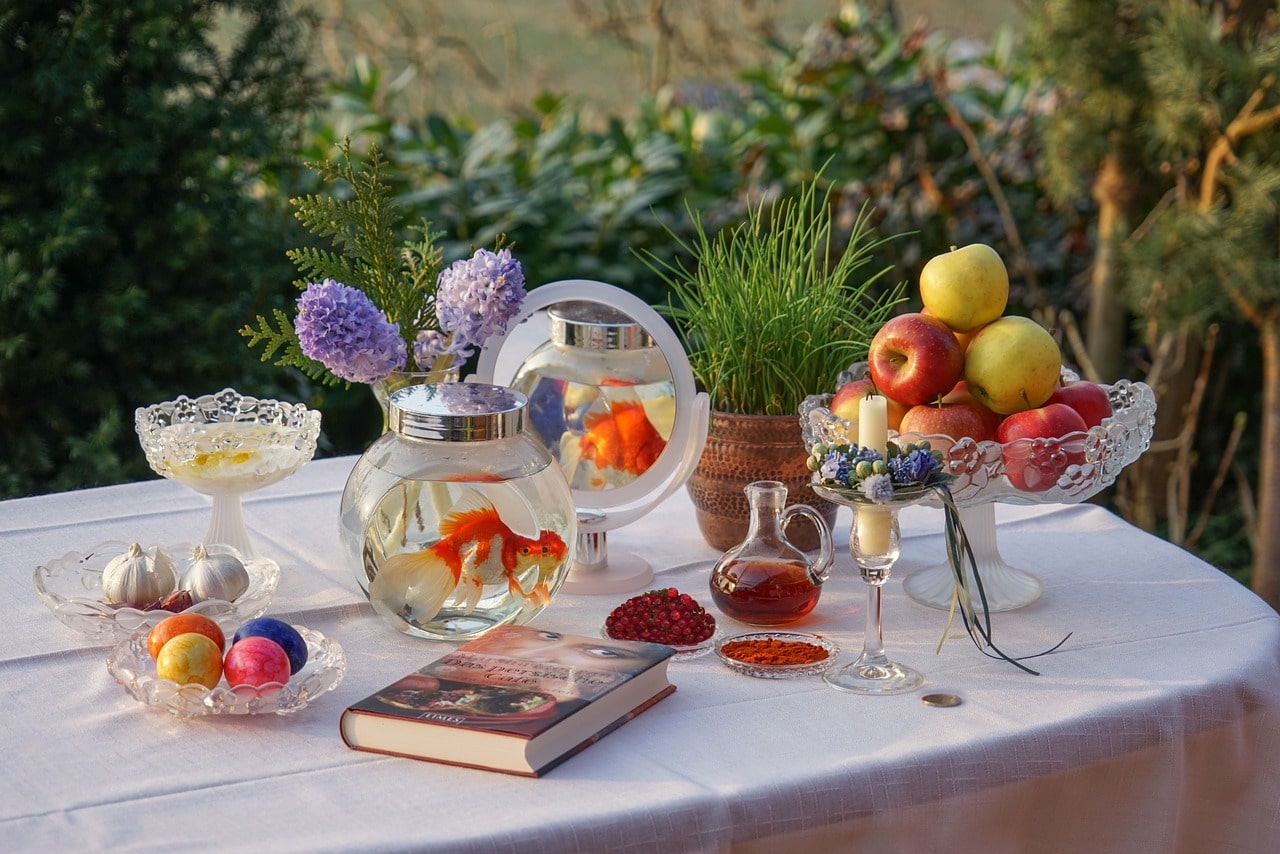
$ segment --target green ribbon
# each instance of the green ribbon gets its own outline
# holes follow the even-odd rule
[[[1034,676],[1041,674],[1020,662],[1050,654],[1058,649],[1072,636],[1071,632],[1049,649],[1032,655],[1013,657],[1000,650],[993,641],[989,605],[973,551],[960,519],[959,511],[949,488],[944,484],[932,484],[931,488],[943,506],[945,522],[945,537],[948,560],[956,579],[956,598],[960,605],[960,611],[967,633],[979,651],[986,656],[1003,660]],[[967,583],[963,561],[968,558],[981,609],[981,620],[974,609],[972,595]]]

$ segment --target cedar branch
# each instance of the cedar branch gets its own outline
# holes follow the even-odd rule
[[[1237,116],[1230,122],[1225,131],[1216,138],[1207,155],[1200,190],[1199,209],[1206,213],[1211,207],[1222,162],[1232,155],[1231,148],[1237,142],[1280,122],[1280,104],[1256,115],[1254,111],[1265,95],[1271,81],[1267,80],[1263,85],[1253,92]]]

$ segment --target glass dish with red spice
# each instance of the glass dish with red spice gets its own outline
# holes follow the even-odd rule
[[[830,639],[810,633],[779,631],[752,631],[726,637],[716,644],[716,653],[724,664],[736,672],[760,678],[789,678],[821,674],[834,663],[839,652],[838,645]]]

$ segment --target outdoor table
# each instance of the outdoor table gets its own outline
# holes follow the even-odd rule
[[[921,506],[903,511],[904,552],[884,596],[885,643],[890,656],[925,673],[924,688],[896,696],[863,696],[834,691],[818,677],[770,681],[733,673],[714,654],[670,665],[676,693],[538,779],[353,751],[338,736],[342,709],[453,648],[396,633],[372,611],[341,555],[337,521],[340,494],[354,457],[312,461],[293,477],[245,498],[245,518],[258,552],[279,562],[283,575],[268,614],[318,630],[343,645],[348,667],[344,682],[295,714],[177,718],[137,702],[112,680],[104,664],[108,649],[58,622],[34,592],[33,571],[47,560],[106,541],[192,542],[204,533],[209,500],[166,480],[151,481],[0,502],[0,680],[5,720],[0,730],[0,841],[6,850],[170,850],[269,851],[426,850],[474,852],[862,850],[883,851],[1271,851],[1280,830],[1280,617],[1240,584],[1193,556],[1094,505],[998,506],[999,544],[1005,559],[1042,577],[1045,595],[1030,607],[993,615],[997,643],[1012,654],[1038,651],[1073,633],[1057,652],[1031,661],[1039,677],[980,654],[956,624],[938,652],[947,613],[918,605],[902,593],[902,576],[944,558],[941,511]],[[718,553],[701,540],[686,492],[679,490],[642,520],[608,534],[608,549],[645,556],[657,571],[655,586],[676,586],[711,607],[707,576]],[[837,562],[815,612],[795,627],[835,639],[847,664],[861,648],[866,593],[847,549],[849,510],[840,509]],[[558,595],[532,625],[597,636],[607,613],[627,595]],[[920,702],[925,692],[954,692],[962,705],[936,709]],[[747,629],[721,616],[726,631]]]

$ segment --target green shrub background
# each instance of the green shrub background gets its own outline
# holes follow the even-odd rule
[[[292,272],[283,252],[297,237],[284,200],[301,169],[296,156],[305,117],[318,87],[305,72],[307,28],[288,3],[249,0],[215,3],[163,0],[100,4],[15,0],[0,10],[0,111],[6,136],[0,154],[0,494],[14,496],[150,477],[133,431],[133,411],[139,405],[229,386],[287,395],[291,379],[256,363],[233,331]],[[216,47],[212,34],[223,15],[236,15],[243,27],[241,41],[229,50]]]

